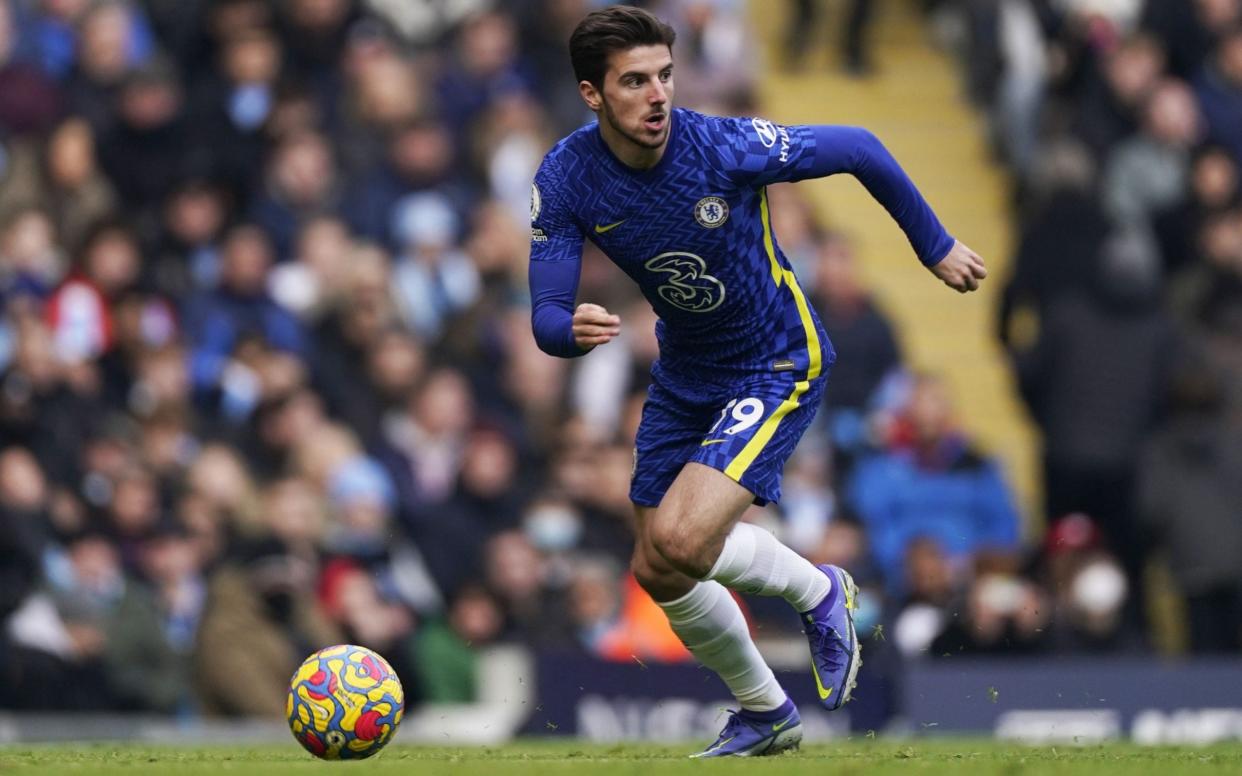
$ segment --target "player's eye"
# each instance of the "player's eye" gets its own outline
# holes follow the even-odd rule
[[[660,80],[663,82],[668,82],[671,77],[671,70],[665,70],[660,73]]]

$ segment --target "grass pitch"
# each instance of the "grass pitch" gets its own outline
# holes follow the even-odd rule
[[[467,776],[554,776],[558,774],[640,774],[646,776],[665,774],[830,774],[834,776],[880,776],[917,773],[959,776],[994,775],[1136,776],[1140,774],[1242,774],[1242,743],[1200,748],[1140,747],[1124,743],[1075,747],[1032,747],[988,741],[946,740],[896,742],[857,740],[806,746],[801,752],[772,758],[693,761],[686,759],[688,748],[635,744],[602,746],[570,742],[521,742],[497,748],[422,747],[394,745],[373,759],[356,763],[324,763],[302,752],[292,740],[288,746],[180,748],[123,744],[23,747],[0,747],[0,774],[187,774],[269,775],[350,773],[371,776],[418,776],[444,774]]]

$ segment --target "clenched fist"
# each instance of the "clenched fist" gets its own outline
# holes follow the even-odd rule
[[[968,247],[956,240],[953,249],[939,262],[930,268],[931,272],[943,281],[948,286],[962,293],[978,290],[981,281],[987,277],[987,271],[982,258]]]
[[[585,302],[576,308],[571,322],[576,345],[585,351],[608,342],[620,334],[620,316],[611,314],[602,306]]]

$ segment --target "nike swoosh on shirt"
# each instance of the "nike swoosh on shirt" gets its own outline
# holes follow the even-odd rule
[[[707,446],[726,442],[729,440],[721,439],[717,439],[713,440],[706,440],[701,443],[701,446]]]
[[[623,224],[627,219],[623,219],[620,221],[606,225],[595,225],[594,229],[597,234],[603,234]]]

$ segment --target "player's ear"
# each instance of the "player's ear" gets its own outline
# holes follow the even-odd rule
[[[584,80],[579,82],[579,88],[580,94],[590,109],[594,112],[600,111],[602,107],[602,94],[590,81]]]

